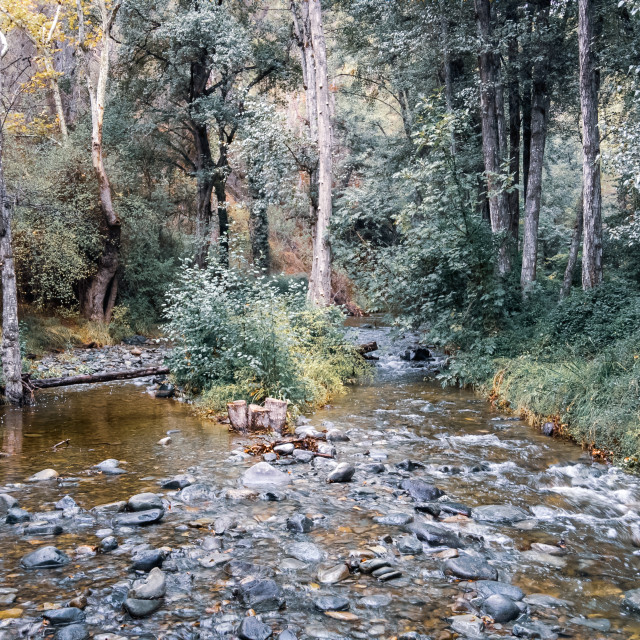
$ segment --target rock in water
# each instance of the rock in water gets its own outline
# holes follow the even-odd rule
[[[474,508],[472,512],[472,516],[474,520],[495,524],[510,524],[524,520],[530,517],[528,513],[522,509],[511,505],[487,505]]]
[[[474,586],[481,597],[487,598],[495,594],[503,595],[515,601],[519,601],[523,599],[525,595],[523,591],[516,586],[506,583],[488,580],[481,580],[476,582]]]
[[[164,510],[158,509],[151,509],[151,510],[136,512],[119,514],[115,516],[114,523],[121,526],[136,526],[153,524],[160,521],[164,514]]]
[[[481,618],[474,615],[469,614],[465,615],[460,615],[449,618],[453,630],[465,638],[480,638],[484,637],[483,631],[484,629],[484,624]]]
[[[488,580],[497,580],[498,575],[496,569],[492,567],[482,558],[464,555],[456,558],[449,559],[444,565],[445,573],[449,573],[459,578],[470,580],[477,580],[481,579]]]
[[[55,508],[58,510],[63,510],[77,508],[78,506],[71,496],[66,495],[56,503]]]
[[[355,473],[355,468],[353,465],[346,463],[341,463],[336,466],[334,470],[330,472],[327,478],[327,483],[338,483],[349,482],[353,477]]]
[[[18,501],[12,496],[8,494],[0,494],[0,514],[5,513],[10,509],[18,506]]]
[[[164,573],[158,568],[153,568],[146,579],[134,582],[133,587],[129,592],[129,597],[141,600],[153,600],[161,598],[166,594],[166,579]]]
[[[303,562],[312,563],[318,563],[323,561],[326,555],[327,554],[314,544],[309,542],[300,542],[291,544],[288,550],[288,554],[294,558]]]
[[[312,530],[313,525],[313,521],[309,518],[302,514],[299,513],[294,515],[287,519],[287,529],[294,532],[299,533],[307,533]]]
[[[257,578],[251,576],[241,581],[238,586],[237,596],[242,606],[248,609],[253,609],[257,612],[263,612],[276,610],[280,608],[284,602],[279,588],[274,580]]]
[[[347,611],[350,607],[350,603],[346,598],[337,596],[322,596],[314,599],[313,603],[316,609],[323,612],[328,611]]]
[[[182,475],[178,475],[171,479],[166,480],[161,483],[161,487],[164,489],[173,490],[180,490],[185,488],[191,485],[195,484],[196,480],[193,476],[186,474]]]
[[[85,618],[84,612],[78,608],[74,607],[64,607],[64,608],[48,610],[43,613],[43,618],[48,621],[51,625],[58,626],[62,626],[77,623],[84,622]]]
[[[143,493],[132,496],[127,502],[127,509],[132,512],[138,512],[156,509],[164,509],[162,498],[156,494],[152,493]]]
[[[187,504],[191,505],[200,503],[213,501],[215,498],[215,488],[205,483],[194,483],[181,490],[177,497],[181,501]]]
[[[87,640],[91,637],[87,625],[81,623],[79,624],[73,624],[60,628],[54,636],[54,640]]]
[[[417,537],[411,536],[402,536],[397,540],[396,544],[399,552],[404,555],[418,555],[423,553],[423,548],[422,543]]]
[[[7,515],[5,521],[8,524],[14,524],[31,521],[31,514],[25,510],[18,507],[13,507],[8,510]]]
[[[140,551],[133,556],[131,570],[148,572],[155,568],[161,567],[164,561],[165,556],[164,552],[158,549],[152,549],[148,550],[144,550]]]
[[[340,564],[329,568],[318,570],[318,579],[321,584],[333,584],[341,581],[347,578],[350,574],[348,567],[344,564]]]
[[[441,527],[427,523],[420,523],[414,522],[405,526],[405,530],[416,535],[418,539],[432,546],[446,546],[452,548],[464,548],[465,543],[452,532]]]
[[[624,598],[622,602],[623,607],[627,608],[637,614],[640,614],[640,588],[636,589],[630,590],[624,593]]]
[[[407,491],[413,499],[419,502],[428,502],[436,500],[445,494],[442,490],[418,478],[408,478],[403,481],[400,486],[403,490]]]
[[[494,594],[485,600],[482,606],[484,612],[492,618],[496,623],[504,623],[516,619],[521,613],[519,608],[514,601],[506,596],[498,594]]]
[[[52,546],[46,546],[35,550],[22,558],[21,562],[24,567],[28,569],[53,568],[64,566],[70,562],[69,557],[63,552]]]
[[[33,482],[44,481],[54,479],[58,477],[58,473],[52,469],[45,469],[35,474],[29,478],[28,482]]]
[[[238,637],[242,640],[266,640],[272,637],[273,633],[271,628],[253,616],[243,618],[238,631]]]
[[[141,618],[149,616],[160,608],[162,603],[161,599],[153,600],[147,600],[128,598],[124,601],[123,605],[128,614],[135,618]]]
[[[244,485],[250,487],[270,485],[281,486],[289,484],[292,481],[289,475],[278,470],[266,462],[261,462],[254,465],[247,470],[243,476],[242,481]]]

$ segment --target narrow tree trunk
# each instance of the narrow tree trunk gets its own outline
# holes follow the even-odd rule
[[[2,371],[5,383],[5,396],[8,401],[14,404],[21,404],[24,400],[22,380],[22,364],[20,350],[17,288],[14,259],[12,245],[11,221],[12,215],[12,205],[7,194],[3,168],[4,132],[4,119],[0,123],[0,250],[2,293],[2,341],[0,346],[2,362]],[[0,61],[6,55],[8,48],[7,41],[4,33],[0,30]],[[3,77],[0,73],[0,96],[3,91]]]
[[[313,52],[316,70],[318,141],[319,162],[318,167],[318,212],[313,251],[313,260],[308,297],[311,302],[319,306],[331,305],[331,249],[329,239],[329,226],[332,210],[332,134],[331,111],[325,38],[322,21],[322,9],[320,0],[308,0]]]
[[[523,184],[523,199],[526,205],[530,161],[531,139],[532,95],[532,65],[527,58],[522,66],[522,89],[521,93],[522,109],[522,162]],[[526,29],[526,39],[524,46],[530,49],[533,26],[533,18],[531,13],[527,16]]]
[[[229,223],[227,203],[226,184],[226,173],[215,178],[214,183],[214,188],[217,204],[217,211],[219,231],[219,254],[220,260],[223,265],[228,266],[229,262]]]
[[[201,268],[206,267],[210,248],[212,213],[211,199],[214,185],[213,173],[214,169],[209,140],[207,126],[199,123],[192,123],[192,127],[195,150],[196,182],[196,237],[197,245],[195,259],[196,264]]]
[[[504,274],[511,270],[511,257],[508,245],[509,216],[506,195],[503,189],[500,162],[500,124],[497,106],[498,101],[497,97],[501,92],[496,90],[499,80],[499,64],[493,50],[490,0],[475,0],[477,26],[480,40],[479,60],[482,136],[483,153],[492,230],[494,234],[501,236],[498,259],[498,272]]]
[[[594,57],[593,0],[578,0],[579,20],[578,32],[580,69],[580,95],[583,130],[583,201],[584,231],[582,265],[582,285],[585,290],[598,286],[603,281],[602,248],[602,206],[600,164],[600,141],[598,125],[598,77]]]
[[[64,143],[66,143],[68,139],[68,131],[64,109],[57,76],[53,65],[53,61],[46,54],[44,58],[46,72],[49,76],[49,83],[53,98],[60,131]]]
[[[119,265],[121,222],[114,209],[110,182],[104,165],[103,154],[103,123],[110,58],[109,47],[109,34],[120,4],[116,4],[111,12],[107,11],[105,0],[98,1],[102,22],[102,38],[97,81],[94,83],[88,61],[85,57],[84,61],[87,86],[89,94],[92,124],[92,161],[99,188],[100,205],[107,231],[106,243],[98,262],[95,274],[87,280],[81,290],[81,311],[88,320],[99,322],[109,322],[115,300],[114,289],[117,293],[117,273]],[[83,10],[78,1],[78,14],[81,51],[86,57]]]
[[[270,254],[269,237],[268,205],[261,196],[258,189],[252,185],[251,179],[248,184],[253,196],[253,201],[251,205],[249,223],[249,230],[251,245],[251,253],[254,266],[269,274],[271,258]]]
[[[563,282],[560,293],[561,300],[570,294],[573,278],[578,256],[583,230],[583,203],[584,194],[582,189],[580,197],[576,205],[576,217],[569,252],[568,262],[565,271]]]
[[[509,37],[508,48],[509,72],[508,82],[509,122],[509,170],[513,180],[514,187],[518,187],[520,180],[520,131],[521,127],[520,108],[519,65],[519,45],[517,36]],[[517,253],[519,237],[520,207],[520,194],[518,189],[514,188],[508,195],[508,203],[510,222],[510,232],[515,250]],[[513,1],[508,4],[507,18],[512,21],[514,30],[518,23],[517,5]]]

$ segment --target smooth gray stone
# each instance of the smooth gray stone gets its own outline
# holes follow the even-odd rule
[[[558,635],[550,627],[540,622],[525,621],[527,622],[515,623],[512,630],[512,634],[517,637],[544,640],[558,640]]]
[[[238,637],[242,640],[266,640],[272,637],[273,633],[271,627],[270,627],[259,620],[254,616],[248,616],[243,619],[238,630]]]
[[[510,505],[484,505],[486,506],[477,507],[472,510],[472,518],[477,521],[495,524],[512,524],[519,521],[525,520],[530,517],[530,514],[518,507]]]
[[[74,607],[66,607],[64,608],[48,610],[43,612],[43,618],[55,626],[62,626],[77,623],[84,622],[85,618],[85,614],[81,609]]]
[[[27,511],[18,507],[11,507],[7,512],[5,522],[8,524],[16,524],[31,521],[31,514]]]
[[[187,474],[182,474],[170,479],[166,480],[161,483],[161,487],[164,489],[173,490],[181,490],[196,483],[195,477]]]
[[[206,502],[210,502],[215,500],[215,490],[213,486],[203,483],[195,483],[181,490],[177,497],[180,501],[190,505]]]
[[[401,483],[400,488],[408,492],[413,499],[419,502],[427,502],[436,500],[444,494],[444,492],[432,484],[428,483],[421,479],[417,478],[408,478]]]
[[[35,482],[52,480],[58,478],[58,474],[55,470],[51,469],[45,469],[39,472],[38,472],[32,476],[27,480],[30,482]]]
[[[164,508],[162,498],[156,494],[147,492],[147,493],[138,494],[133,496],[128,500],[127,509],[132,512],[140,512],[158,509],[163,510]]]
[[[339,564],[328,568],[320,569],[318,572],[318,579],[321,584],[334,584],[345,579],[350,575],[349,570],[346,564]]]
[[[503,595],[515,601],[521,601],[525,596],[524,592],[516,586],[503,582],[488,580],[479,580],[473,584],[473,586],[481,597],[487,598],[495,594]]]
[[[355,467],[348,463],[340,463],[331,471],[327,477],[327,483],[340,483],[349,482],[353,477],[355,473]]]
[[[311,519],[300,513],[297,513],[287,519],[286,525],[288,530],[292,531],[296,533],[306,533],[310,532],[313,527],[313,522]]]
[[[423,543],[414,536],[402,536],[396,541],[396,545],[400,553],[404,555],[418,555],[423,553]]]
[[[21,563],[25,568],[31,568],[35,569],[44,568],[54,568],[63,566],[69,563],[70,559],[66,554],[52,546],[44,546],[26,555],[22,558]]]
[[[590,618],[574,617],[569,620],[570,623],[605,633],[609,631],[611,627],[611,623],[608,619],[604,618]]]
[[[124,601],[123,605],[128,614],[135,618],[141,618],[146,617],[152,614],[160,608],[162,604],[162,600],[159,599],[155,600],[147,600],[128,598]]]
[[[622,601],[622,606],[636,613],[640,613],[640,588],[631,590],[624,592],[624,597]]]
[[[359,602],[359,604],[365,607],[370,608],[378,608],[385,607],[392,603],[392,597],[385,594],[381,594],[379,595],[372,595],[363,597]]]
[[[248,609],[253,609],[257,612],[263,612],[277,610],[283,605],[284,601],[282,597],[280,589],[276,583],[272,579],[253,578],[249,578],[239,584],[237,590],[237,596],[242,606]]]
[[[414,519],[412,515],[403,513],[392,513],[384,516],[377,516],[373,518],[374,522],[385,525],[398,526],[402,526],[411,523]]]
[[[498,575],[497,570],[486,562],[483,558],[479,558],[472,556],[465,556],[463,555],[456,558],[452,558],[446,561],[444,565],[445,573],[449,573],[459,578],[470,580],[477,580],[481,579],[488,580],[497,580]]]
[[[415,522],[405,526],[405,531],[415,534],[419,540],[427,543],[432,546],[445,546],[453,548],[464,548],[465,545],[463,541],[453,533],[441,527],[427,523],[419,523]]]
[[[117,539],[113,536],[107,536],[101,540],[99,546],[102,553],[106,553],[114,550],[118,547],[118,543]]]
[[[164,552],[158,549],[149,549],[147,550],[143,550],[138,552],[133,555],[131,569],[137,571],[150,572],[152,569],[161,567],[164,561],[165,556]]]
[[[323,612],[326,611],[347,611],[350,607],[349,600],[343,597],[337,596],[319,596],[312,601],[316,609]]]
[[[86,624],[72,624],[61,628],[57,631],[54,637],[54,640],[88,640],[90,636],[89,630]]]
[[[44,536],[51,535],[55,536],[63,534],[63,530],[62,526],[56,524],[40,523],[33,523],[26,526],[23,530],[23,535],[30,536]]]
[[[121,526],[138,526],[154,524],[160,521],[164,515],[164,511],[160,509],[149,509],[151,510],[119,514],[115,516],[114,523]]]
[[[260,462],[249,468],[244,474],[242,478],[243,484],[248,487],[256,487],[273,485],[276,486],[283,486],[291,483],[291,479],[289,475],[280,471],[269,464],[265,462]]]
[[[290,630],[288,629],[284,629],[278,636],[278,640],[298,640],[297,636]]]
[[[297,543],[294,543],[289,546],[287,550],[287,554],[294,558],[303,562],[312,563],[318,563],[323,561],[326,557],[326,553],[313,543],[307,542],[301,542]]]
[[[4,493],[0,493],[0,514],[4,514],[10,509],[18,506],[18,501],[14,497],[9,494]]]
[[[495,594],[488,597],[484,602],[482,606],[484,612],[492,618],[498,623],[504,623],[516,619],[520,614],[520,608],[516,605],[514,601],[506,596],[498,594]]]
[[[63,511],[67,509],[77,508],[78,506],[71,496],[66,495],[56,503],[55,508]]]
[[[145,579],[134,582],[133,586],[129,593],[130,598],[145,600],[158,599],[163,597],[166,592],[166,579],[164,573],[157,567],[152,569]]]
[[[470,614],[460,615],[450,617],[449,620],[452,629],[457,633],[466,638],[480,638],[484,637],[483,631],[484,629],[484,623],[480,617]]]

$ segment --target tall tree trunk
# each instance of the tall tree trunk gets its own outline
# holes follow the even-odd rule
[[[120,259],[121,222],[114,209],[110,182],[104,165],[103,154],[103,123],[106,98],[106,90],[109,72],[109,35],[120,4],[116,4],[110,12],[107,10],[105,0],[98,0],[102,24],[101,48],[97,80],[93,80],[87,57],[84,25],[83,8],[78,0],[78,12],[80,48],[82,52],[90,103],[92,126],[92,162],[98,184],[101,209],[106,227],[106,242],[101,256],[98,261],[95,274],[86,281],[81,289],[81,312],[88,320],[99,322],[109,322],[117,293],[117,275]]]
[[[331,110],[326,49],[322,18],[322,9],[320,0],[307,0],[309,7],[309,16],[311,28],[311,37],[316,74],[318,140],[318,211],[313,250],[313,258],[308,297],[309,301],[319,306],[331,305],[331,249],[329,239],[329,226],[332,210],[332,133]]]
[[[480,83],[482,137],[483,153],[492,230],[494,234],[501,236],[498,259],[498,271],[503,275],[511,270],[511,257],[508,245],[509,217],[506,194],[502,184],[500,151],[502,138],[497,97],[503,92],[497,89],[499,81],[499,62],[493,50],[490,0],[475,0],[476,16],[480,45],[478,60]]]
[[[526,206],[530,160],[531,142],[532,93],[532,65],[528,57],[523,63],[521,71],[522,81],[521,97],[522,107],[522,149],[523,199]],[[527,37],[524,45],[528,50],[531,46],[531,40],[533,28],[533,20],[532,13],[527,14],[526,29],[526,33]]]
[[[520,180],[520,131],[521,127],[520,108],[519,63],[519,46],[518,39],[516,35],[509,37],[508,48],[509,74],[508,79],[509,125],[509,170],[513,180],[514,187],[518,187]],[[520,213],[520,194],[518,188],[514,188],[508,195],[508,203],[510,222],[510,231],[513,241],[516,253],[518,248]],[[517,3],[512,1],[507,6],[507,19],[513,23],[513,29],[517,27],[518,22]]]
[[[220,260],[223,265],[228,266],[229,262],[229,224],[227,204],[226,183],[227,177],[225,172],[223,175],[218,175],[214,181],[214,189],[216,197],[219,232]]]
[[[535,66],[533,74],[531,123],[531,144],[526,201],[521,278],[521,287],[525,294],[535,280],[537,272],[538,234],[542,189],[543,164],[550,105],[548,78],[550,53],[544,45],[544,39],[548,24],[550,0],[542,0],[539,6],[538,23],[539,51],[538,56],[539,60]]]
[[[195,152],[196,180],[196,237],[197,245],[195,259],[196,264],[201,268],[206,267],[210,248],[212,217],[212,210],[211,201],[214,185],[214,167],[208,135],[207,125],[193,122],[191,126],[193,133]]]
[[[584,190],[582,190],[578,201],[576,204],[576,217],[569,252],[568,262],[566,267],[560,294],[561,300],[570,294],[573,278],[578,256],[583,230],[583,206]]]
[[[7,194],[4,178],[2,162],[3,143],[4,135],[0,129],[0,250],[2,290],[2,341],[1,345],[2,363],[2,370],[5,383],[5,396],[10,403],[21,404],[24,399],[21,375],[22,371],[22,364],[20,351],[17,288],[12,244],[11,223],[12,205]]]
[[[249,223],[249,229],[251,244],[251,253],[254,266],[262,270],[268,274],[270,270],[271,256],[270,252],[269,239],[268,206],[264,199],[261,195],[259,187],[249,180],[249,189],[253,200],[251,205]]]
[[[578,0],[579,22],[578,29],[580,72],[580,95],[583,130],[583,205],[584,231],[582,265],[582,285],[585,290],[598,286],[603,281],[602,247],[602,207],[600,161],[600,141],[598,125],[598,76],[595,64],[594,47],[593,0]]]

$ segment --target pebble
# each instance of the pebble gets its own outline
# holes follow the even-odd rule
[[[129,593],[129,598],[144,600],[153,600],[161,598],[166,594],[166,579],[164,573],[158,568],[153,568],[145,579],[134,582],[133,586]]]

